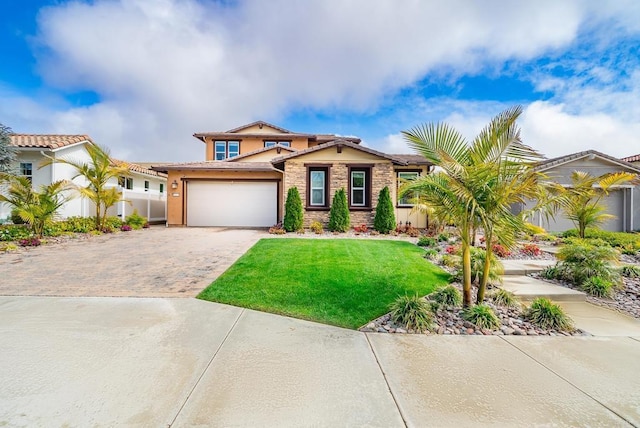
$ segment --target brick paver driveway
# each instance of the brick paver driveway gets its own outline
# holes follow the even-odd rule
[[[124,296],[147,297],[192,297],[208,285],[232,264],[261,237],[266,236],[265,231],[210,228],[168,228],[155,226],[150,229],[95,237],[22,250],[18,253],[0,253],[0,295],[47,296]]]

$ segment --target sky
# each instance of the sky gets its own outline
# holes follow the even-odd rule
[[[260,119],[295,132],[359,136],[363,145],[389,153],[411,153],[400,132],[430,122],[447,122],[471,139],[498,113],[519,103],[525,109],[519,121],[523,141],[550,158],[593,148],[618,158],[640,153],[640,0],[540,0],[527,2],[486,0],[268,0],[0,0],[0,122],[17,133],[88,134],[96,142],[111,149],[112,156],[133,162],[204,161],[204,145],[191,135],[196,132],[225,131]]]

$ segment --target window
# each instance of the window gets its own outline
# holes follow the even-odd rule
[[[349,167],[349,206],[356,209],[360,208],[371,209],[371,167],[358,166]]]
[[[232,141],[216,140],[214,143],[214,160],[222,160],[234,157],[239,155],[239,149],[240,141]]]
[[[132,190],[133,188],[133,179],[128,177],[127,177],[122,176],[118,177],[118,185],[126,189]]]
[[[164,191],[164,183],[160,183],[159,186],[159,193],[163,193]]]
[[[307,208],[316,209],[327,209],[329,206],[329,167],[325,166],[307,166]]]
[[[31,163],[22,163],[21,161],[20,166],[20,175],[24,176],[25,177],[31,182],[33,182],[33,164]]]
[[[269,140],[265,140],[264,143],[264,148],[273,147],[276,145],[280,145],[286,147],[290,147],[290,141],[283,141]]]
[[[397,179],[398,189],[399,189],[401,185],[405,182],[410,180],[414,180],[418,178],[420,173],[417,171],[406,171],[397,173],[398,181]],[[414,195],[408,194],[402,198],[398,198],[398,206],[412,206],[414,205],[410,202]]]
[[[144,183],[144,188],[145,192],[148,192],[149,190],[149,183],[150,185],[149,181],[145,180]]]

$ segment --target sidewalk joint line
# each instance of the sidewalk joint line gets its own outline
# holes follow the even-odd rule
[[[603,407],[612,413],[620,418],[631,426],[636,426],[633,422],[629,421],[626,417],[620,414],[590,394],[579,387],[568,379],[549,367],[526,352],[513,343],[508,340],[503,336],[498,336],[504,341],[547,370],[559,378]]]
[[[235,328],[239,320],[246,310],[243,307],[231,327],[218,347],[213,354],[211,358],[200,375],[187,395],[187,396],[176,414],[168,425],[168,427],[172,427],[175,422],[182,411],[186,405],[190,398],[214,360],[232,332]]]
[[[405,428],[409,427],[408,426],[405,416],[391,387],[388,381],[388,379],[381,365],[377,355],[369,339],[369,333],[363,333],[371,350],[377,364],[393,400],[396,407],[403,422]]]

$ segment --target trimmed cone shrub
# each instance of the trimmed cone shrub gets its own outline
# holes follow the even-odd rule
[[[569,316],[567,316],[561,307],[550,300],[546,298],[537,298],[532,303],[525,313],[526,317],[535,324],[544,329],[550,329],[564,331],[571,331],[573,328],[573,322]]]
[[[374,220],[374,227],[379,233],[386,234],[395,229],[396,225],[393,203],[391,199],[389,188],[386,185],[379,193],[378,203],[376,207],[376,212]]]
[[[284,229],[289,232],[297,231],[303,227],[303,211],[301,198],[297,187],[291,187],[288,191],[285,206],[285,214],[283,224]]]
[[[333,232],[346,232],[350,226],[350,220],[346,194],[345,189],[341,188],[335,193],[330,211],[330,216],[328,228]]]
[[[399,296],[390,306],[392,320],[397,324],[406,326],[406,328],[418,332],[423,332],[432,328],[433,324],[433,318],[430,306],[427,301],[416,294],[412,296]]]

